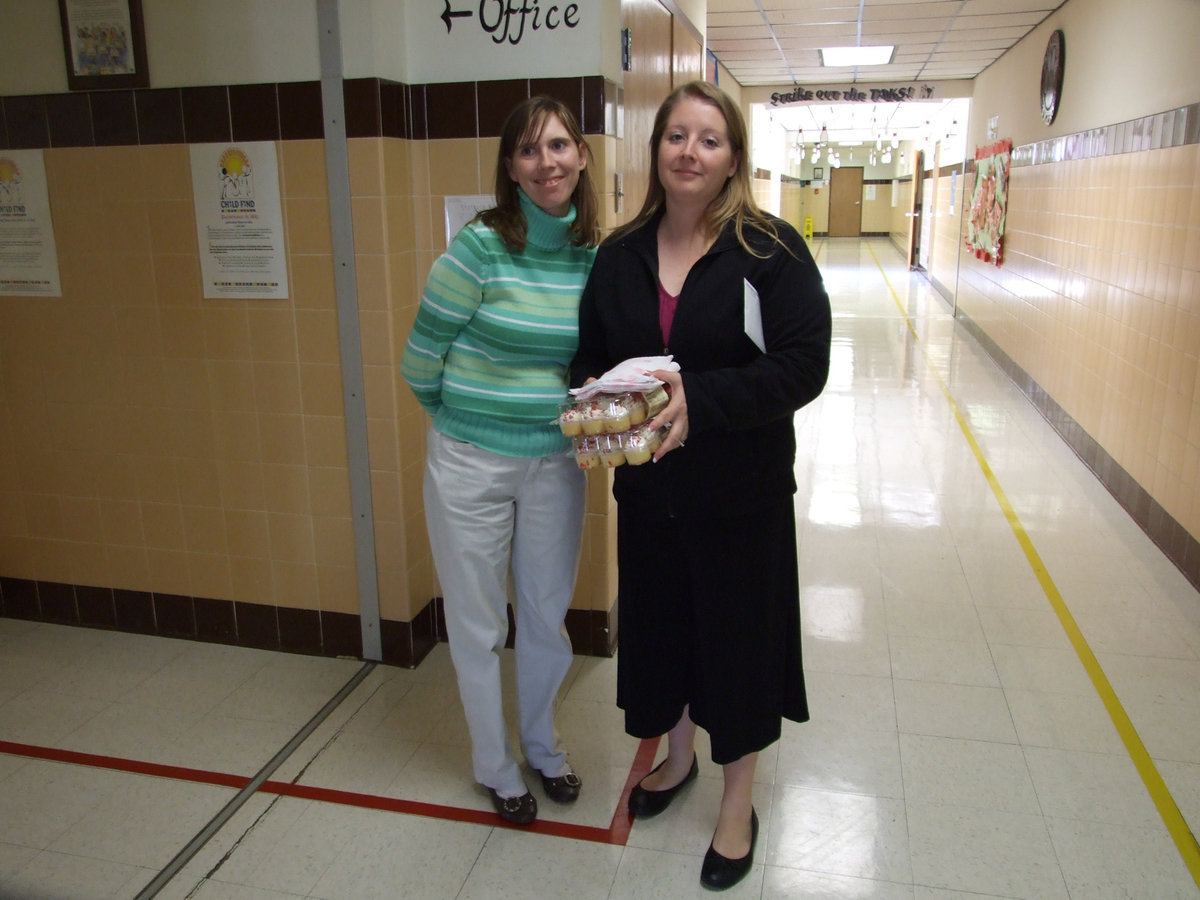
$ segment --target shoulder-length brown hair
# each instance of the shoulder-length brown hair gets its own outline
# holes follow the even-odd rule
[[[523,101],[508,115],[502,130],[496,165],[494,190],[497,206],[480,213],[476,218],[498,233],[510,252],[521,253],[526,246],[527,224],[518,199],[517,184],[508,173],[508,166],[519,147],[538,140],[550,116],[556,116],[575,143],[583,148],[587,155],[587,164],[580,173],[579,181],[570,199],[576,210],[576,217],[570,228],[574,246],[596,247],[600,238],[598,199],[590,176],[592,156],[577,119],[563,103],[547,96],[536,96]]]
[[[707,230],[710,237],[718,235],[730,220],[735,222],[738,240],[747,251],[761,257],[763,253],[750,248],[745,236],[745,227],[750,226],[782,244],[773,220],[759,208],[753,197],[748,164],[748,131],[740,109],[724,91],[708,82],[692,81],[678,87],[660,105],[655,118],[649,143],[651,163],[647,193],[641,209],[633,220],[615,230],[610,239],[617,238],[654,219],[666,205],[666,192],[658,173],[658,159],[661,142],[674,108],[685,99],[696,99],[714,106],[724,117],[728,137],[737,167],[705,211]]]

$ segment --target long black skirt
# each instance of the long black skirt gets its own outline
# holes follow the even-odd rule
[[[809,719],[801,657],[799,595],[794,508],[791,495],[750,514],[687,520],[648,515],[645,510],[618,510],[618,704],[625,712],[626,732],[638,738],[656,737],[672,729],[687,707],[693,721],[710,735],[713,762],[724,765],[768,746],[779,739],[783,717],[800,723]]]

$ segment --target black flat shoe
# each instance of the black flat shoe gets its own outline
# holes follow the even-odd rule
[[[573,770],[569,770],[565,775],[553,778],[541,775],[542,785],[545,793],[552,801],[562,804],[572,803],[576,801],[579,795],[581,787],[581,779]]]
[[[752,807],[751,824],[751,839],[749,852],[741,859],[731,860],[716,852],[711,843],[703,862],[700,880],[703,887],[712,890],[725,890],[735,885],[743,879],[752,867],[754,853],[758,831],[758,821],[756,813]]]
[[[528,825],[535,820],[537,813],[537,803],[532,794],[528,792],[518,797],[508,798],[501,797],[494,789],[487,788],[497,814],[506,822],[516,825]]]
[[[664,790],[652,791],[643,788],[640,782],[631,791],[628,802],[628,810],[634,817],[647,818],[660,814],[669,806],[676,794],[698,776],[698,760],[694,754],[691,767],[687,775],[678,785]],[[657,771],[668,761],[664,759],[649,775]]]

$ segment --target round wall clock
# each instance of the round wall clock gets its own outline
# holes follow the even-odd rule
[[[1054,121],[1058,109],[1062,87],[1064,66],[1064,36],[1062,30],[1055,30],[1050,37],[1044,55],[1041,77],[1041,115],[1047,126]]]

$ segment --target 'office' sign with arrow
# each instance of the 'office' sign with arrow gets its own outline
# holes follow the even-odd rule
[[[580,24],[579,3],[572,2],[561,5],[552,2],[543,7],[539,0],[478,0],[478,24],[489,35],[494,43],[517,45],[528,31],[554,31],[561,28],[574,29]],[[452,32],[455,19],[472,19],[476,14],[472,8],[455,8],[450,0],[443,0],[444,8],[440,18],[444,23],[448,34]],[[456,0],[465,4],[470,0]]]

